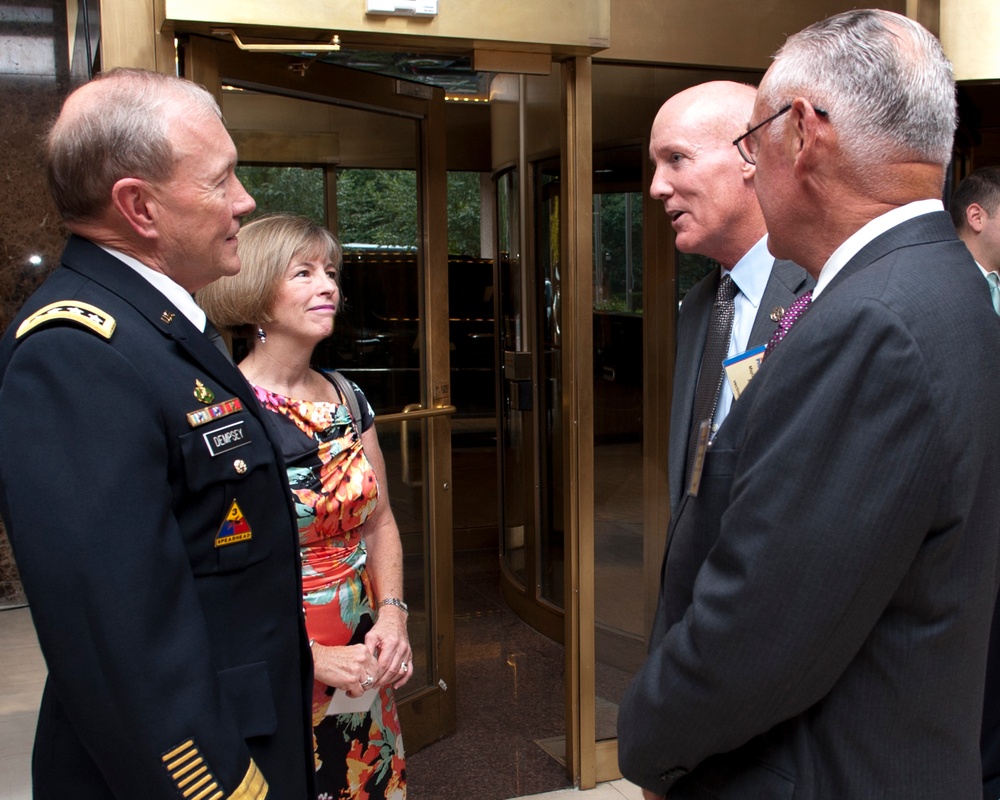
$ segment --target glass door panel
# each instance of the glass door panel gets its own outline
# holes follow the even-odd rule
[[[404,551],[404,594],[409,607],[408,630],[413,651],[413,666],[417,685],[411,688],[412,681],[401,691],[402,698],[426,686],[427,677],[435,674],[433,649],[429,645],[430,627],[428,615],[431,608],[430,587],[430,564],[422,544],[421,532],[426,514],[424,498],[424,445],[427,421],[386,418],[382,420],[377,419],[377,429],[380,445],[385,458],[388,481],[388,494],[402,538]],[[409,737],[409,731],[404,731],[404,736]]]
[[[561,412],[562,405],[561,294],[559,235],[560,188],[558,159],[550,159],[536,166],[536,250],[541,279],[537,300],[540,310],[539,315],[540,385],[542,389],[541,411],[539,423],[541,442],[540,459],[542,520],[539,537],[540,597],[560,610],[564,603],[565,570],[563,510],[563,450]]]
[[[498,386],[501,422],[500,426],[501,502],[502,529],[501,552],[504,566],[522,587],[528,584],[528,539],[534,535],[533,449],[533,369],[525,309],[525,291],[520,250],[520,231],[519,175],[515,168],[501,174],[497,179],[498,251],[496,273],[499,347],[502,363]]]
[[[618,702],[631,675],[645,656],[642,581],[643,555],[643,310],[642,149],[636,146],[594,152],[594,302],[593,311],[594,351],[594,593],[596,670],[595,675],[595,726],[597,741],[615,738]]]
[[[405,597],[410,606],[409,632],[414,653],[414,675],[398,698],[409,753],[455,730],[452,576],[450,405],[448,354],[446,179],[443,148],[443,91],[406,93],[397,80],[314,62],[300,70],[289,69],[297,60],[287,56],[242,52],[229,43],[192,35],[183,45],[185,75],[218,90],[225,119],[236,141],[269,142],[269,146],[255,148],[250,167],[269,168],[268,153],[278,152],[314,178],[322,174],[327,226],[346,244],[341,286],[345,301],[332,337],[314,351],[315,366],[340,370],[359,384],[376,412],[376,429],[386,460],[389,497],[403,540]],[[324,147],[336,145],[338,152],[315,161],[294,152],[298,133],[322,130]],[[303,195],[291,199],[282,183],[286,176],[268,176],[267,205],[273,210],[302,210]],[[398,208],[385,199],[392,191],[409,199]]]

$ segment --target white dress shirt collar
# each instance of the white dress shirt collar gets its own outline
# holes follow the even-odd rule
[[[888,230],[918,216],[943,210],[944,206],[940,199],[927,199],[912,202],[893,209],[873,219],[853,234],[836,249],[824,265],[812,293],[814,301],[838,273],[863,247]]]
[[[740,293],[748,300],[754,309],[758,308],[763,296],[774,260],[767,247],[767,235],[765,234],[736,264],[729,272]],[[727,274],[724,269],[722,275]]]
[[[101,248],[130,267],[175,305],[182,314],[200,331],[204,331],[206,324],[206,314],[197,304],[190,293],[166,275],[147,266],[133,257],[113,248],[98,244]]]

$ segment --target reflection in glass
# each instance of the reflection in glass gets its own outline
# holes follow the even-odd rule
[[[644,630],[642,585],[643,565],[643,249],[641,176],[643,155],[639,147],[622,147],[595,153],[593,216],[594,223],[593,384],[594,410],[594,501],[595,693],[596,739],[615,737],[618,701],[632,673],[644,659]]]
[[[630,192],[608,192],[594,195],[594,310],[610,312],[641,313],[642,307],[642,193]]]
[[[561,307],[559,159],[553,159],[539,165],[536,171],[537,198],[536,227],[536,244],[538,267],[542,279],[538,297],[540,332],[539,341],[541,394],[539,416],[539,438],[542,443],[539,455],[539,468],[541,476],[541,516],[539,530],[540,595],[543,599],[560,608],[564,607],[564,584],[563,466],[561,357]]]
[[[324,178],[323,168],[312,168],[277,166],[257,166],[239,165],[236,169],[237,176],[256,203],[255,212],[247,217],[246,221],[266,214],[278,212],[300,214],[321,225],[326,225]]]
[[[530,359],[521,357],[529,347],[525,319],[520,251],[518,175],[516,170],[509,170],[498,177],[496,184],[499,258],[496,266],[499,314],[497,319],[498,349],[504,360],[501,374],[499,394],[501,405],[501,502],[502,528],[501,551],[508,568],[523,585],[526,579],[525,564],[526,542],[530,532],[531,520],[529,516],[533,502],[530,479],[532,458],[530,429],[532,389]]]
[[[423,544],[424,504],[423,479],[424,449],[427,421],[379,422],[376,416],[377,431],[381,448],[385,459],[388,484],[387,491],[400,532],[404,553],[404,596],[409,607],[407,626],[413,653],[412,665],[416,676],[434,675],[430,661],[429,641],[431,633],[428,624],[430,569]],[[422,681],[412,679],[399,694],[401,698],[425,688]]]

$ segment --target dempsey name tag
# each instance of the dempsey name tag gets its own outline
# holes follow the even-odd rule
[[[250,439],[245,428],[245,421],[241,420],[205,432],[202,434],[210,453],[213,457],[233,450],[250,443]]]
[[[762,345],[734,356],[723,361],[724,370],[735,400],[737,399],[760,367],[766,346]]]

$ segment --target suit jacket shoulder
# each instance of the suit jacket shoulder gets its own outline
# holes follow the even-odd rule
[[[1000,377],[993,362],[1000,347],[1000,328],[981,275],[943,213],[905,222],[867,245],[836,277],[763,365],[732,410],[706,458],[700,494],[685,500],[671,530],[664,583],[650,655],[619,704],[619,758],[623,775],[646,788],[678,798],[725,797],[864,797],[876,786],[932,800],[981,797],[978,739],[988,634],[997,584],[999,496],[986,476],[1000,471],[1000,428],[968,424],[1000,415]],[[844,753],[862,754],[844,770]]]

